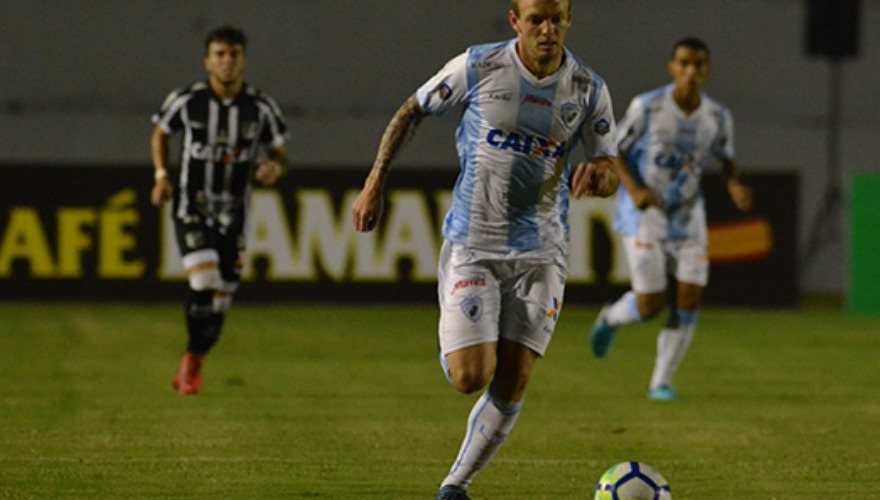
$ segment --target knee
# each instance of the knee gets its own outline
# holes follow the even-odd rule
[[[697,310],[700,305],[700,301],[699,297],[689,296],[680,296],[676,302],[676,309],[692,312]]]
[[[638,304],[639,314],[643,320],[650,320],[665,310],[665,297],[661,294],[648,294],[639,296]]]
[[[650,320],[658,316],[663,309],[661,308],[647,308],[640,312],[643,320]]]
[[[488,383],[491,376],[474,367],[464,367],[464,368],[453,370],[449,373],[452,386],[458,391],[465,394],[471,394],[481,391]]]
[[[510,377],[496,377],[491,386],[491,391],[494,397],[500,402],[509,403],[517,401],[521,401],[524,397],[529,378],[527,374],[523,373],[518,373],[514,376]]]

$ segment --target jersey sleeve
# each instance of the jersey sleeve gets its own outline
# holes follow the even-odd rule
[[[603,84],[599,89],[593,111],[588,117],[582,132],[582,140],[586,157],[591,158],[606,156],[616,157],[618,153],[616,145],[617,126],[614,118],[612,102],[607,86]]]
[[[259,141],[273,148],[279,148],[287,142],[288,132],[286,121],[280,108],[274,100],[267,96],[263,95],[263,102],[261,108],[266,115],[267,125],[263,130]]]
[[[170,134],[182,129],[184,125],[181,115],[182,110],[187,100],[180,89],[176,89],[167,96],[159,111],[152,115],[152,120],[153,124],[158,126],[165,132]]]
[[[427,113],[439,116],[465,99],[468,93],[467,82],[467,65],[468,53],[465,52],[449,61],[441,70],[421,86],[417,91],[416,96],[420,105]]]
[[[731,113],[725,108],[721,114],[722,121],[719,127],[719,134],[712,146],[712,154],[717,158],[721,160],[734,160],[735,156],[733,119]]]
[[[644,133],[646,126],[646,115],[644,109],[644,104],[642,100],[638,98],[634,98],[630,103],[625,114],[618,125],[617,144],[618,149],[625,153],[629,153],[635,143]]]

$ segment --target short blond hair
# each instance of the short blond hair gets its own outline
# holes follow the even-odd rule
[[[519,10],[519,0],[511,0],[511,9],[515,14],[519,15],[520,11]],[[572,7],[572,0],[566,0],[567,4],[567,10],[570,10]]]

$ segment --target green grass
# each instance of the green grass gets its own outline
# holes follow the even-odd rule
[[[436,306],[270,306],[238,304],[228,319],[226,333],[206,363],[204,392],[196,397],[178,397],[169,386],[183,347],[182,313],[178,305],[108,305],[0,304],[0,498],[430,498],[457,451],[473,397],[459,395],[445,383],[436,359]],[[585,339],[597,309],[570,305],[563,315],[548,354],[536,367],[521,417],[508,443],[470,489],[474,499],[586,499],[603,470],[616,462],[635,459],[652,464],[668,478],[676,500],[880,498],[880,318],[850,317],[829,308],[792,311],[704,310],[696,339],[677,379],[682,399],[676,404],[651,403],[644,398],[659,322],[625,328],[608,359],[599,361],[590,356]]]

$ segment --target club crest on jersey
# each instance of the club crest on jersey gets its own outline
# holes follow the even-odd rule
[[[610,124],[607,120],[603,118],[594,124],[593,128],[595,133],[600,136],[606,136],[610,131]]]
[[[482,315],[484,307],[483,306],[483,299],[475,295],[471,295],[462,300],[460,304],[462,313],[471,321],[475,323],[479,321]]]
[[[257,134],[257,127],[258,127],[256,122],[247,122],[241,124],[241,134],[242,138],[249,141],[254,139]]]
[[[566,125],[570,127],[578,121],[580,117],[580,112],[579,108],[576,104],[572,103],[564,103],[561,108],[560,111],[562,119]]]

